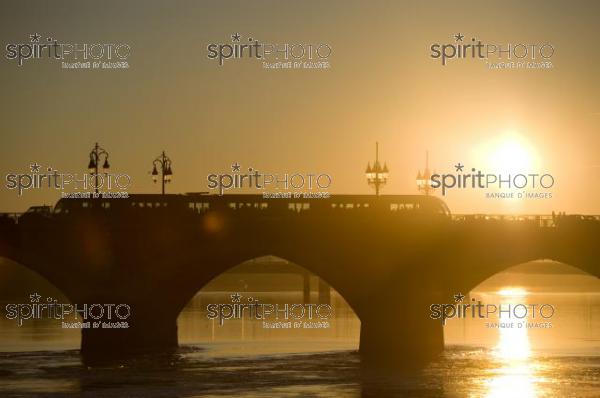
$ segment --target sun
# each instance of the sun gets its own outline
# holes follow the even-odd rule
[[[508,132],[498,136],[487,143],[484,147],[481,154],[488,170],[495,173],[508,174],[524,173],[532,171],[535,166],[536,160],[536,154],[533,148],[522,135],[515,132]]]
[[[501,143],[491,154],[490,162],[495,166],[499,168],[513,168],[519,170],[528,169],[531,165],[531,157],[523,145],[517,141],[512,140]]]

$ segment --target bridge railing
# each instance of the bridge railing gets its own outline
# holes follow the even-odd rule
[[[529,214],[517,215],[495,214],[453,214],[451,218],[455,221],[492,221],[527,222],[534,223],[541,227],[556,227],[562,221],[568,221],[583,220],[596,221],[600,222],[600,215],[562,215],[558,214],[552,215],[537,215]]]
[[[524,222],[535,223],[541,227],[555,227],[562,221],[593,221],[600,222],[600,215],[589,215],[559,214],[551,215],[547,214],[543,215],[527,214],[516,215],[498,214],[451,214],[451,220],[459,222],[484,221]],[[0,220],[5,219],[18,223],[20,217],[27,213],[10,212],[0,213]]]

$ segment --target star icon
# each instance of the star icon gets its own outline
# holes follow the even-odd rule
[[[460,33],[454,35],[455,41],[463,41],[464,37],[465,36]]]
[[[237,292],[234,294],[230,295],[232,303],[239,303],[241,300],[242,296],[238,293]]]
[[[459,162],[459,163],[454,166],[457,172],[459,171],[462,172],[464,167],[464,165]]]
[[[232,41],[235,42],[240,42],[241,35],[239,33],[235,33],[231,35]]]
[[[457,302],[458,303],[463,301],[465,297],[465,295],[463,295],[463,294],[459,292],[459,293],[454,295],[455,302]]]
[[[32,164],[31,163],[30,168],[31,172],[36,173],[38,173],[40,170],[41,165],[37,164],[37,162],[36,162]]]
[[[30,295],[30,299],[32,303],[36,303],[40,301],[41,296],[37,293],[35,293]]]
[[[37,33],[30,35],[31,41],[33,43],[39,42],[41,37],[42,36]]]
[[[239,172],[241,167],[241,165],[237,162],[235,162],[231,167],[233,172]]]

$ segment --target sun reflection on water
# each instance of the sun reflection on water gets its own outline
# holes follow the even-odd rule
[[[498,366],[491,370],[493,376],[487,382],[488,392],[486,398],[534,398],[539,395],[538,384],[542,379],[536,374],[536,368],[532,356],[528,332],[526,326],[518,328],[519,320],[511,319],[507,313],[500,313],[500,322],[506,326],[512,324],[512,327],[503,327],[499,328],[498,342],[493,351],[493,358],[498,361]],[[523,301],[528,292],[523,288],[507,287],[497,292],[503,306],[510,304],[516,304]]]
[[[499,328],[499,336],[498,343],[494,350],[494,356],[500,360],[511,361],[519,360],[522,361],[529,359],[531,354],[530,343],[527,329],[524,327],[519,328],[519,323],[512,319],[505,313],[500,313],[500,322],[506,326],[511,325],[511,327],[503,327]],[[526,290],[521,288],[511,288],[501,289],[498,293],[501,297],[501,305],[505,307],[510,304],[518,304],[527,294]]]

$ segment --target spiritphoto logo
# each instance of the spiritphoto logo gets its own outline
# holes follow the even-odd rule
[[[22,43],[8,43],[5,47],[6,53],[4,58],[15,61],[20,68],[27,62],[46,60],[53,62],[60,62],[63,69],[126,69],[130,67],[127,61],[131,53],[131,47],[125,43],[63,43],[54,38],[49,36],[44,40],[40,33],[29,34],[29,40]]]
[[[331,45],[324,43],[266,43],[250,36],[245,38],[239,33],[233,33],[228,42],[220,43],[211,43],[206,46],[207,58],[216,61],[220,67],[227,61],[246,59],[260,61],[264,69],[330,69]]]
[[[549,320],[555,315],[555,308],[551,304],[545,303],[513,303],[485,304],[481,301],[471,297],[471,302],[463,303],[466,296],[461,293],[454,294],[454,304],[430,304],[430,319],[439,320],[443,326],[451,319],[466,319],[464,318],[493,320],[493,322],[486,323],[486,327],[491,328],[511,328],[515,327],[515,321],[518,328],[551,328],[552,324]]]
[[[275,173],[267,173],[257,170],[252,167],[248,167],[246,171],[242,171],[242,167],[237,161],[231,165],[231,173],[211,174],[207,175],[208,188],[212,190],[217,190],[219,195],[223,195],[225,191],[233,189],[240,189],[247,188],[261,191],[272,190],[280,190],[286,192],[263,192],[263,197],[280,198],[302,197],[307,198],[328,198],[330,193],[317,190],[325,190],[329,188],[332,182],[332,178],[329,174],[323,173],[305,173],[299,172],[279,174]]]
[[[75,197],[88,198],[92,197],[96,198],[101,197],[122,197],[125,192],[131,183],[131,178],[128,174],[108,173],[83,173],[85,174],[59,172],[58,170],[50,166],[44,167],[36,162],[32,162],[29,167],[29,172],[25,173],[10,173],[5,175],[5,187],[10,190],[16,190],[19,197],[22,196],[25,191],[35,189],[53,189],[60,190],[63,197]],[[77,192],[63,192],[70,189]],[[121,192],[108,192],[113,189]]]
[[[62,321],[60,327],[69,329],[94,328],[110,329],[115,328],[128,328],[129,324],[127,321],[131,315],[131,309],[129,305],[125,304],[77,304],[61,303],[56,299],[48,297],[44,301],[42,296],[37,293],[29,294],[30,301],[27,303],[10,303],[5,306],[6,314],[6,319],[15,320],[19,327],[23,325],[25,321],[47,319]],[[78,321],[79,317],[82,321]]]
[[[451,62],[474,60],[480,60],[485,61],[489,69],[549,69],[553,67],[551,60],[555,52],[554,46],[549,43],[493,43],[483,42],[479,39],[475,37],[468,39],[462,33],[452,34],[452,41],[445,43],[432,43],[430,46],[430,58],[439,60],[444,67]]]
[[[330,324],[327,320],[333,316],[333,309],[330,304],[290,303],[278,304],[262,303],[259,299],[249,296],[245,297],[238,293],[230,294],[231,303],[223,303],[219,304],[213,303],[207,305],[207,318],[211,320],[217,319],[220,326],[224,325],[225,321],[245,319],[252,320],[262,320],[262,328],[279,329],[318,329],[329,328]]]
[[[539,190],[549,190],[554,186],[555,180],[551,174],[547,173],[540,174],[527,172],[506,174],[498,173],[485,173],[475,168],[471,168],[470,173],[464,170],[466,166],[459,162],[454,166],[455,173],[437,174],[431,174],[431,186],[435,189],[440,188],[444,197],[450,189],[496,189],[502,192],[487,192],[485,197],[490,198],[517,199],[548,199],[552,198],[552,192],[539,192]],[[516,192],[513,190],[523,190]]]

